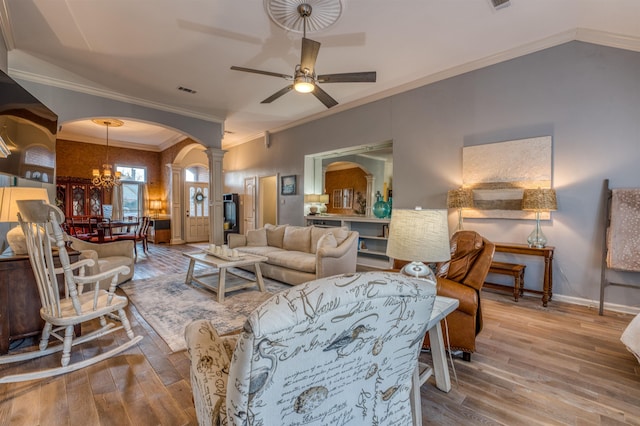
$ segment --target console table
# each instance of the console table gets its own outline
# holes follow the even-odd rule
[[[0,354],[7,354],[11,341],[40,334],[45,324],[40,315],[41,302],[28,255],[16,255],[8,248],[0,256]],[[64,282],[63,277],[59,275],[58,280],[61,295],[64,295]],[[71,263],[77,261],[79,252],[69,251]],[[75,332],[79,335],[81,329],[77,328]],[[57,254],[53,256],[57,259]]]
[[[170,219],[160,219],[156,218],[151,220],[151,222],[148,233],[148,241],[149,241],[155,244],[164,243],[169,243],[171,236],[171,223]]]
[[[545,308],[548,302],[552,299],[552,288],[553,284],[552,279],[552,262],[555,248],[551,246],[547,246],[543,248],[530,247],[526,244],[508,243],[495,243],[495,251],[498,252],[509,253],[519,255],[523,255],[540,256],[544,258],[543,286],[542,295],[542,303]]]

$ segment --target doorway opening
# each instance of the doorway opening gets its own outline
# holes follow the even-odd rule
[[[262,227],[266,224],[278,225],[278,213],[277,209],[278,205],[278,175],[259,177],[258,190],[258,226]]]

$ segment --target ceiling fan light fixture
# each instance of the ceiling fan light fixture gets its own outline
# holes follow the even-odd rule
[[[297,92],[302,93],[308,93],[312,92],[315,88],[314,79],[310,76],[306,75],[302,75],[296,76],[294,83],[294,88]]]

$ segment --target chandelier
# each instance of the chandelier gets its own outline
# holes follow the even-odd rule
[[[92,119],[93,122],[99,125],[106,126],[106,161],[102,166],[102,174],[99,169],[93,169],[93,174],[92,183],[94,186],[104,188],[109,190],[115,186],[121,184],[120,177],[121,179],[121,173],[117,171],[113,173],[111,164],[109,162],[109,127],[119,127],[123,125],[123,121],[115,119]]]

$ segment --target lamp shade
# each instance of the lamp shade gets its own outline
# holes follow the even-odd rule
[[[304,197],[304,202],[307,203],[316,203],[320,202],[320,195],[316,194],[305,194]]]
[[[48,194],[46,188],[20,187],[2,187],[0,190],[0,222],[18,222],[18,208],[17,201],[24,200],[42,200],[49,204]],[[8,244],[15,254],[19,255],[27,253],[27,249],[26,240],[22,229],[19,225],[8,231],[5,237]]]
[[[535,189],[525,189],[523,193],[522,206],[522,210],[545,211],[552,211],[557,210],[557,204],[556,193],[554,189],[546,188],[539,188]]]
[[[447,208],[470,208],[474,207],[473,196],[473,190],[466,188],[458,188],[460,189],[449,190],[447,194]]]
[[[450,252],[447,210],[442,209],[432,210],[422,210],[394,209],[389,227],[389,235],[387,246],[386,255],[392,258],[414,262],[418,261],[433,262],[446,261],[450,259]]]
[[[0,190],[0,222],[18,222],[17,215],[19,211],[16,201],[21,200],[43,200],[49,204],[49,200],[47,190],[44,188],[20,187],[2,187]]]
[[[150,203],[150,209],[153,210],[160,210],[162,207],[162,202],[159,200],[151,200]]]
[[[320,194],[319,197],[319,202],[323,204],[328,204],[329,202],[329,194]]]

